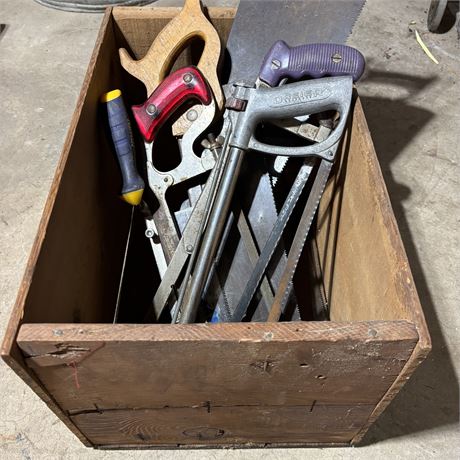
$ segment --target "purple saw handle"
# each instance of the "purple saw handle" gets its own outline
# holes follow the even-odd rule
[[[307,44],[294,47],[290,47],[284,41],[278,40],[271,48],[265,57],[259,75],[259,79],[273,87],[278,85],[283,78],[289,78],[295,80],[305,77],[318,78],[326,76],[341,76],[348,75],[352,77],[354,82],[358,80],[364,72],[365,64],[365,60],[362,54],[354,48],[345,45],[324,43],[322,44]]]

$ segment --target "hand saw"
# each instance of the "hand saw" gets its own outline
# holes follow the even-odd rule
[[[291,45],[299,45],[305,43],[331,42],[340,44],[345,42],[366,0],[241,0],[231,30],[227,43],[230,67],[228,82],[254,82],[258,75],[259,67],[267,51],[275,40],[283,40]],[[270,174],[266,171],[260,177],[253,193],[252,203],[247,216],[251,228],[256,229],[254,236],[259,247],[263,247],[269,236],[278,215],[278,210],[274,199]],[[230,265],[221,268],[224,273],[238,273],[240,279],[249,279],[253,266],[249,261],[243,244],[240,240],[236,249],[234,258],[226,263]],[[286,264],[286,256],[282,248],[276,255],[278,262],[269,275],[274,286],[278,286],[282,272]],[[241,288],[229,290],[228,303],[233,312],[243,292]],[[278,62],[274,62],[272,66],[277,67]],[[231,237],[238,238],[238,234]]]
[[[167,210],[165,191],[172,185],[185,178],[190,179],[212,168],[212,162],[203,162],[193,153],[193,144],[212,122],[223,106],[223,94],[217,75],[217,69],[221,53],[221,43],[217,32],[202,12],[199,0],[186,0],[180,13],[167,24],[155,38],[145,56],[138,60],[132,59],[126,49],[119,49],[120,61],[125,70],[145,84],[148,98],[169,73],[178,55],[195,39],[200,38],[205,44],[197,66],[208,83],[213,95],[212,101],[208,106],[194,105],[172,125],[175,136],[184,135],[179,145],[182,158],[181,167],[163,173],[154,167],[152,160],[152,144],[149,140],[145,142],[147,162],[147,171],[150,187],[159,200],[160,207],[152,214],[152,220],[159,232],[161,242],[167,262],[171,259],[178,243],[176,221]],[[189,190],[190,204],[194,205],[201,190],[199,185]],[[184,175],[184,168],[188,173]]]
[[[284,42],[280,41],[275,43],[265,57],[259,76],[259,80],[270,86],[276,85],[284,78],[292,78],[306,76],[349,75],[355,83],[361,76],[364,71],[365,61],[361,53],[355,49],[344,45],[328,44],[321,44],[301,45],[297,47],[291,48]],[[291,215],[304,190],[305,186],[314,167],[314,159],[308,156],[300,169],[288,195],[280,211],[269,237],[264,246],[250,278],[247,282],[244,291],[230,321],[241,321],[245,314],[266,270]],[[302,217],[287,261],[293,276],[304,243],[298,243],[299,238],[305,241],[311,222],[313,218],[338,147],[337,142],[328,151],[334,155],[323,159],[306,205],[307,217]],[[351,102],[351,84],[343,88],[349,93],[343,95],[342,105],[338,110],[341,122],[326,137],[337,135],[342,136]],[[273,155],[282,154],[286,150],[277,146],[264,146],[259,143],[258,150]],[[274,301],[279,303],[279,315],[286,306],[288,293],[283,293],[283,303],[279,299],[278,292]],[[291,280],[285,281],[287,276],[284,272],[280,289],[286,289],[289,293]],[[316,65],[308,65],[309,71],[301,67],[310,60],[314,59]],[[300,147],[294,156],[301,156],[303,151]],[[297,245],[297,252],[295,256],[290,254]],[[265,319],[268,315],[268,310],[263,313]],[[273,66],[274,61],[280,64]],[[316,73],[315,68],[321,70]],[[330,59],[331,56],[338,59]]]
[[[215,161],[205,154],[200,157],[194,154],[193,143],[201,133],[201,124],[197,122],[190,127],[184,137],[181,147],[182,158],[178,166],[169,171],[161,172],[154,167],[153,154],[154,139],[161,126],[185,103],[192,98],[200,101],[204,108],[202,114],[210,113],[210,117],[214,113],[213,98],[210,90],[200,71],[192,65],[178,70],[166,77],[143,104],[132,107],[133,114],[146,145],[147,172],[149,185],[157,199],[159,206],[155,212],[155,222],[161,233],[160,237],[168,263],[179,242],[180,234],[166,198],[166,194],[172,187],[192,178],[199,176],[211,169]]]
[[[283,79],[295,79],[305,77],[312,77],[350,75],[355,82],[364,71],[364,58],[359,51],[346,45],[330,44],[309,44],[291,48],[284,41],[276,41],[264,58],[260,72],[255,84],[256,88],[263,86],[275,86]],[[302,166],[287,198],[266,241],[261,254],[254,266],[248,281],[235,310],[227,314],[216,307],[213,321],[239,321],[243,318],[256,291],[260,285],[274,254],[277,250],[287,223],[310,175],[314,162],[310,159]],[[331,130],[327,128],[310,125],[309,135],[298,134],[320,143],[327,138]],[[252,318],[265,320],[268,314],[268,307],[272,304],[260,302]],[[284,126],[289,120],[279,124],[279,120],[270,120],[274,124]],[[348,111],[340,114],[346,118]]]
[[[219,242],[221,238],[243,160],[247,151],[253,150],[265,153],[271,152],[291,156],[315,156],[328,161],[333,159],[336,146],[340,140],[345,124],[351,100],[352,82],[351,77],[332,77],[319,80],[313,80],[291,83],[278,87],[256,87],[243,84],[233,84],[226,102],[227,109],[224,115],[225,120],[222,135],[226,140],[227,145],[222,154],[226,161],[222,176],[203,236],[196,265],[189,286],[180,319],[180,323],[189,323],[195,320],[202,294]],[[256,137],[256,129],[259,124],[267,120],[292,118],[298,116],[322,112],[328,110],[336,110],[342,115],[336,128],[327,139],[320,143],[303,147],[289,147],[268,145]]]
[[[217,31],[202,12],[200,0],[185,0],[184,6],[180,13],[165,26],[156,37],[145,56],[139,60],[132,59],[127,51],[123,48],[119,50],[121,64],[127,72],[134,76],[144,83],[148,97],[153,92],[170,71],[177,57],[196,38],[203,40],[204,46],[201,56],[197,65],[207,81],[213,93],[218,109],[214,116],[222,109],[224,103],[222,90],[217,74],[217,69],[221,55],[221,43]],[[195,120],[201,116],[202,108],[198,105],[189,109],[173,126],[173,134],[178,135],[184,134]]]
[[[160,205],[151,216],[150,225],[157,228],[160,241],[168,264],[174,256],[181,235],[185,230],[185,226],[202,191],[202,183],[187,187],[188,198],[173,215],[169,210],[166,193],[172,186],[191,179],[196,184],[195,178],[213,167],[214,161],[209,149],[205,149],[200,157],[195,154],[193,147],[197,140],[213,121],[223,106],[223,95],[217,73],[221,55],[221,45],[219,35],[202,11],[199,0],[186,0],[180,13],[165,26],[156,37],[145,56],[138,60],[132,59],[124,48],[119,50],[121,64],[125,70],[143,82],[149,97],[171,70],[178,55],[195,39],[201,39],[205,44],[197,66],[207,81],[213,93],[213,98],[210,106],[195,105],[188,109],[172,126],[175,137],[183,134],[182,139],[178,139],[181,158],[180,165],[169,171],[161,171],[156,168],[152,160],[152,142],[145,142],[148,182]],[[226,301],[223,291],[219,286],[221,293],[221,303]],[[160,292],[164,292],[163,286],[160,286]],[[153,229],[146,230],[151,234]]]
[[[154,216],[161,232],[160,236],[170,263],[167,269],[163,272],[161,277],[169,283],[167,290],[162,284],[157,292],[162,296],[159,301],[157,294],[154,300],[155,311],[158,317],[170,296],[171,286],[176,286],[179,275],[182,271],[181,258],[178,263],[177,253],[186,256],[193,251],[193,237],[197,232],[194,224],[196,216],[188,228],[184,224],[179,230],[167,201],[166,194],[172,187],[208,171],[214,166],[215,160],[213,152],[209,149],[205,149],[200,157],[195,154],[193,147],[193,143],[202,133],[200,121],[205,113],[213,114],[215,109],[210,88],[198,68],[192,66],[188,66],[173,72],[164,79],[143,104],[132,107],[133,114],[141,134],[145,141],[146,147],[148,182],[159,204]],[[191,99],[197,99],[204,105],[201,118],[191,126],[185,134],[181,145],[182,159],[178,166],[166,172],[158,171],[153,165],[153,151],[154,141],[157,133],[164,123],[185,103]],[[206,194],[201,193],[201,186],[197,186],[200,190],[198,194],[196,206],[201,206],[198,196]],[[170,278],[173,270],[176,278]],[[190,229],[194,230],[190,236]]]
[[[151,224],[156,226],[168,262],[174,258],[176,262],[171,268],[182,266],[174,256],[179,243],[180,233],[185,232],[185,226],[191,214],[191,210],[197,201],[202,189],[201,184],[188,189],[190,207],[176,211],[174,217],[169,211],[166,200],[166,192],[171,186],[193,178],[211,169],[214,163],[208,148],[204,150],[200,158],[194,154],[193,146],[198,137],[206,130],[222,107],[223,103],[223,94],[217,75],[217,68],[220,58],[221,45],[217,32],[201,11],[200,0],[186,0],[181,13],[170,21],[154,40],[145,56],[138,61],[131,59],[125,48],[120,50],[121,65],[130,73],[144,83],[148,94],[155,90],[171,69],[175,60],[179,54],[192,40],[199,38],[204,41],[204,47],[197,66],[207,80],[214,96],[212,103],[205,107],[196,104],[184,114],[173,126],[174,135],[184,134],[180,144],[182,160],[179,166],[173,170],[165,172],[160,171],[153,166],[152,157],[152,144],[147,132],[143,132],[146,150],[148,182],[158,200],[160,205],[152,217]],[[237,218],[238,228],[251,259],[255,262],[258,255],[256,246],[243,215],[240,211]],[[149,99],[143,106],[137,108],[138,114],[144,114],[141,122],[148,123],[148,116],[157,115],[151,111],[155,104]],[[221,300],[219,304],[225,305],[225,293],[219,286]],[[164,305],[164,295],[154,303]],[[266,282],[262,282],[263,290],[267,296]],[[160,284],[159,293],[166,292]],[[187,247],[193,247],[189,237]],[[171,269],[167,274],[166,279],[170,279]],[[272,294],[267,303],[271,303],[273,299]]]

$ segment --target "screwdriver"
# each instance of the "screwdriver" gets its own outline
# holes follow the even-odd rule
[[[101,98],[101,101],[106,104],[109,125],[114,146],[119,166],[121,171],[123,183],[121,193],[122,199],[133,206],[139,205],[141,203],[145,185],[143,180],[136,168],[133,139],[130,122],[126,110],[123,100],[121,91],[117,89],[104,94]]]
[[[133,222],[134,208],[142,202],[142,198],[145,185],[144,181],[137,171],[135,157],[133,138],[131,127],[122,96],[121,90],[117,89],[106,93],[101,98],[101,102],[106,103],[107,114],[111,135],[122,177],[122,183],[121,198],[132,206],[129,228],[125,248],[116,302],[114,318],[113,323],[117,321],[123,281]]]

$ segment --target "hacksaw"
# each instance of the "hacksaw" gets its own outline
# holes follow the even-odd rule
[[[263,60],[265,54],[275,40],[283,40],[293,46],[311,42],[318,43],[345,43],[366,0],[241,0],[232,27],[227,43],[228,59],[226,65],[230,68],[228,73],[228,82],[254,82],[257,77],[260,64]],[[272,179],[268,171],[263,171],[256,183],[247,217],[259,248],[264,246],[276,221],[278,212],[273,194]],[[221,262],[221,272],[228,276],[223,287],[230,286],[226,291],[228,308],[234,312],[243,293],[244,283],[235,283],[232,274],[237,274],[239,279],[250,279],[254,266],[248,255],[243,242],[239,240],[233,258],[227,258]],[[268,274],[274,287],[278,287],[288,259],[281,244],[275,252],[274,259],[276,263],[269,269]],[[265,317],[257,317],[257,312],[265,310],[258,308],[253,320],[265,320]],[[297,308],[292,319],[300,319]],[[239,234],[235,231],[231,238],[239,239]]]

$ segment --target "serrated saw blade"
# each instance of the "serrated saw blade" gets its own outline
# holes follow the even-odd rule
[[[278,321],[288,302],[290,289],[292,285],[295,272],[313,221],[317,209],[329,176],[333,163],[323,159],[320,163],[306,204],[299,222],[280,282],[280,288],[277,292],[269,313],[267,321],[274,322]]]
[[[364,5],[366,0],[240,0],[227,44],[227,48],[230,58],[231,67],[228,82],[241,81],[254,82],[258,75],[259,68],[267,51],[276,40],[283,40],[291,46],[295,46],[307,43],[345,43]]]
[[[240,0],[238,8],[227,43],[227,48],[230,59],[227,59],[227,67],[228,82],[245,81],[253,83],[257,79],[260,66],[266,53],[276,40],[284,40],[291,46],[307,43],[345,43],[363,7],[366,0]],[[278,215],[276,191],[272,186],[278,179],[266,169],[254,179],[252,201],[248,209],[248,220],[259,248],[263,247],[272,229]],[[226,289],[229,307],[233,312],[244,289],[241,280],[249,279],[253,267],[245,250],[243,242],[237,237],[233,258],[222,261],[223,268],[220,272],[220,277]],[[286,265],[287,257],[282,247],[276,250],[268,275],[275,291],[279,286],[280,278]],[[284,166],[281,161],[277,166],[282,174]],[[265,320],[256,316],[252,320]],[[298,319],[298,312],[292,319]],[[262,309],[256,308],[256,314]]]

